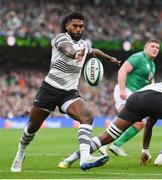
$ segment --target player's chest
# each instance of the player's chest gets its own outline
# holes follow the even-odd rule
[[[142,74],[146,74],[144,75],[151,74],[149,73],[155,74],[155,66],[153,62],[149,63],[147,62],[143,62],[145,63],[142,63],[138,70],[140,70],[138,71]]]
[[[73,48],[76,50],[85,49],[85,54],[89,53],[88,52],[88,48],[86,44],[82,42],[77,42],[79,43],[73,43]]]

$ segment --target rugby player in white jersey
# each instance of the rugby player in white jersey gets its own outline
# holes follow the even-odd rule
[[[39,129],[44,121],[57,106],[59,107],[60,111],[67,114],[74,119],[80,122],[80,126],[78,130],[78,137],[80,153],[80,168],[84,170],[98,166],[100,166],[107,162],[109,156],[105,156],[95,157],[90,155],[90,149],[93,117],[85,101],[81,97],[78,92],[78,86],[79,80],[81,73],[82,68],[87,54],[92,54],[92,56],[107,60],[111,62],[117,64],[121,63],[115,58],[108,55],[104,53],[98,49],[92,49],[87,43],[87,42],[81,39],[84,31],[84,17],[81,13],[73,12],[64,17],[62,24],[62,33],[58,34],[51,42],[52,47],[52,51],[51,64],[49,72],[38,91],[34,100],[29,119],[29,122],[23,131],[16,156],[11,167],[11,172],[21,172],[23,160],[25,156],[25,152],[26,148],[33,139],[36,133]]]
[[[108,144],[112,142],[116,139],[129,127],[138,120],[144,118],[149,117],[149,121],[152,121],[153,125],[157,118],[158,119],[162,119],[162,82],[158,83],[157,83],[145,86],[145,87],[129,96],[124,107],[106,130],[105,132],[104,132],[100,135],[93,138],[92,137],[91,148],[91,153],[95,151],[101,147],[102,146]],[[146,164],[150,161],[151,157],[151,156],[148,149],[144,147],[142,150],[141,158],[140,163],[142,165]],[[76,161],[76,160],[80,158],[80,151],[77,151],[63,161],[61,162],[66,162],[68,168],[69,167]]]

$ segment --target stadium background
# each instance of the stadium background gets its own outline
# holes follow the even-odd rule
[[[134,52],[142,50],[144,44],[148,39],[155,38],[161,40],[162,30],[162,0],[88,0],[71,0],[65,1],[51,0],[27,0],[29,1],[21,0],[12,1],[10,0],[0,0],[0,89],[0,128],[23,128],[27,122],[33,98],[44,77],[48,71],[50,63],[51,52],[50,39],[60,31],[59,27],[62,17],[67,13],[74,10],[83,12],[87,18],[85,38],[94,47],[100,48],[109,54],[116,57],[123,62]],[[94,127],[104,127],[115,115],[113,95],[113,89],[117,79],[117,73],[118,67],[102,60],[104,66],[105,76],[103,81],[98,88],[92,88],[85,82],[83,77],[81,77],[80,90],[81,94],[87,101],[95,116]],[[66,116],[61,115],[57,109],[41,127],[57,128],[64,127],[78,127],[78,123]],[[161,52],[155,61],[157,68],[157,73],[156,77],[157,81],[162,80],[162,65],[161,61],[162,57]],[[158,125],[161,125],[161,121],[158,121]]]

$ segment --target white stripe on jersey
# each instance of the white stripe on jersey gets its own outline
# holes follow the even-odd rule
[[[48,74],[45,79],[46,82],[55,87],[59,89],[69,90],[72,89],[77,89],[78,87],[79,80],[81,73],[82,68],[87,54],[90,53],[91,53],[92,49],[91,48],[87,43],[87,42],[81,39],[82,40],[76,41],[72,40],[71,36],[69,34],[65,33],[60,33],[62,34],[58,34],[51,42],[52,48],[52,53],[50,70]],[[59,43],[63,43],[61,42],[68,42],[72,44],[74,49],[77,50],[81,50],[79,49],[85,48],[85,55],[82,62],[77,63],[75,59],[71,58],[68,57],[57,49]]]
[[[148,85],[139,90],[140,91],[149,90],[153,90],[159,92],[161,92],[162,94],[162,82],[158,82],[160,83],[156,83]]]

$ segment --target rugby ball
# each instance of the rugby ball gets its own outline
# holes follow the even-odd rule
[[[103,67],[103,66],[100,60],[96,58],[92,58],[88,60],[84,67],[84,77],[87,83],[91,86],[95,86],[100,85],[98,84],[102,81],[104,72]]]

